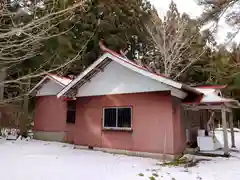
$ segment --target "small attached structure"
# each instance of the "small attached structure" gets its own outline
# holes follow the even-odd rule
[[[67,102],[64,98],[59,99],[56,95],[67,85],[72,81],[71,79],[62,77],[52,74],[48,74],[35,86],[31,90],[28,95],[35,96],[35,104],[34,127],[34,138],[41,140],[62,141],[66,140],[65,139],[65,135],[70,127],[65,123],[67,116]]]
[[[235,108],[240,108],[240,103],[236,100],[222,97],[222,95],[221,90],[225,88],[227,86],[208,86],[202,87],[204,86],[200,87],[196,87],[196,89],[204,94],[200,99],[194,102],[185,102],[183,105],[185,110],[190,110],[194,111],[207,110],[218,112],[221,112],[221,116],[223,129],[224,149],[223,147],[224,153],[224,155],[229,155],[230,150],[228,141],[227,122],[227,113],[229,113],[229,122],[231,131],[231,135],[232,147],[235,147],[234,129],[233,126],[233,118],[232,109]],[[213,120],[211,116],[210,120]]]

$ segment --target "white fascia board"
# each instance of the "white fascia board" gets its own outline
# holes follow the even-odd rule
[[[65,87],[65,85],[56,79],[48,75],[47,78],[48,78],[58,84],[63,87]]]
[[[126,60],[122,60],[110,54],[108,54],[109,58],[110,58],[116,62],[128,68],[145,76],[160,82],[173,87],[179,89],[183,88],[182,87],[182,84],[171,80],[157,75],[147,71],[135,66],[136,65],[131,64],[131,62],[126,62]]]
[[[52,80],[53,81],[63,87],[66,85],[64,85],[60,82],[48,75],[43,78],[42,79],[42,80],[33,87],[28,93],[29,96],[32,92],[33,94],[33,91],[37,88],[48,79]]]
[[[97,66],[104,60],[108,57],[110,56],[108,55],[110,54],[106,53],[103,55],[96,61],[85,70],[75,79],[71,82],[57,94],[57,98],[61,97],[62,96],[68,91],[75,85],[85,76]]]
[[[29,96],[38,86],[39,86],[49,77],[45,76],[42,80],[35,85],[28,93]]]
[[[175,88],[171,88],[171,95],[178,98],[183,99],[185,99],[187,97],[187,93],[184,92]]]
[[[109,53],[106,53],[103,55],[96,61],[91,65],[84,71],[75,79],[71,82],[57,94],[57,98],[61,97],[62,96],[68,91],[85,76],[92,70],[101,63],[104,59],[109,58],[114,61],[129,69],[142,75],[152,79],[169,86],[174,88],[175,89],[173,92],[174,95],[180,98],[185,96],[185,93],[181,91],[180,90],[182,88],[182,84],[166,78],[160,76],[147,71],[143,69],[140,68],[142,67],[136,67],[138,66],[131,63],[133,62],[127,62],[128,60],[117,57]],[[176,90],[179,90],[179,91],[176,92]]]

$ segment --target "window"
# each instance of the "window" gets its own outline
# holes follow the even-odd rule
[[[76,112],[76,101],[72,100],[70,101],[68,101],[67,104],[67,121],[66,119],[67,123],[70,123],[75,124]]]
[[[103,124],[104,128],[113,128],[120,129],[131,128],[132,126],[132,108],[126,107],[118,107],[116,108],[104,108],[104,113]]]

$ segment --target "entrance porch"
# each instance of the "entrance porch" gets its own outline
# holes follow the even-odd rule
[[[182,106],[182,117],[185,123],[186,136],[188,147],[197,149],[198,152],[202,153],[206,153],[219,154],[221,151],[224,156],[229,156],[231,151],[231,150],[235,150],[236,146],[235,145],[235,138],[233,120],[233,108],[239,108],[240,106],[239,102],[235,100],[221,97],[221,94],[217,93],[214,90],[212,91],[204,89],[204,94],[201,100],[197,102],[185,102]],[[219,140],[215,137],[216,119],[218,123],[221,122],[223,134],[223,144],[221,144]],[[231,146],[230,148],[228,137],[228,125],[230,129],[231,139]]]

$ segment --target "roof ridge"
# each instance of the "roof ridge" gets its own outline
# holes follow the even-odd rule
[[[202,93],[194,88],[191,87],[180,82],[175,81],[161,74],[160,74],[150,71],[146,68],[137,64],[130,60],[123,57],[119,54],[118,53],[111,50],[104,46],[104,45],[101,40],[99,43],[100,49],[105,53],[94,62],[86,69],[77,76],[77,77],[58,93],[57,97],[59,98],[60,97],[69,91],[72,87],[76,85],[76,83],[86,76],[89,73],[107,58],[108,58],[126,67],[147,77],[153,79],[177,89],[181,89],[184,91],[193,93],[197,95],[202,95]]]
[[[100,41],[99,44],[101,50],[106,53],[110,53],[111,55],[116,56],[119,58],[121,58],[121,60],[125,61],[130,62],[134,65],[153,74],[166,78],[172,80],[172,79],[167,76],[163,74],[151,71],[146,67],[144,65],[140,65],[129,59],[125,58],[120,54],[119,54],[116,52],[108,48],[104,45],[102,41]]]

